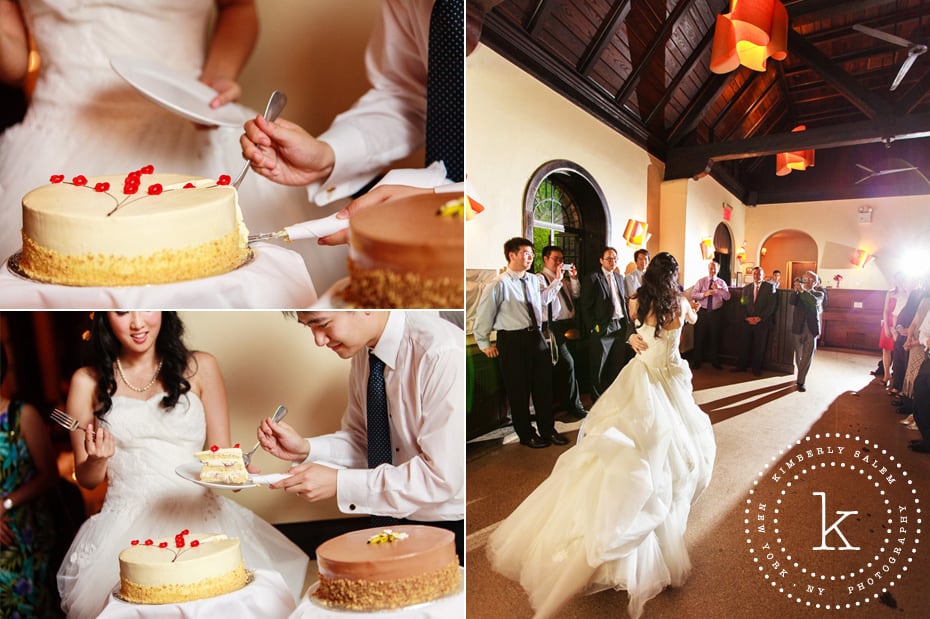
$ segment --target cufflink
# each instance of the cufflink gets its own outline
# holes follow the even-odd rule
[[[350,511],[355,511],[357,508],[355,504],[351,504],[348,506]]]
[[[3,499],[2,503],[4,510],[8,510],[12,509],[13,505],[13,502],[11,498],[7,497]]]

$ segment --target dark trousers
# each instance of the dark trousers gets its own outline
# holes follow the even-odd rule
[[[539,330],[523,330],[519,331],[497,331],[497,345],[504,388],[510,409],[514,429],[521,440],[528,440],[535,434],[530,421],[529,404],[531,396],[536,416],[536,423],[540,435],[546,437],[554,433],[554,423],[552,409],[552,363],[549,349]]]
[[[555,396],[565,410],[569,412],[575,412],[583,409],[575,371],[575,361],[567,345],[565,334],[567,330],[575,327],[575,322],[571,320],[561,320],[550,323],[550,331],[555,336],[558,347],[559,358],[557,364],[553,367],[554,381],[553,391]]]
[[[745,368],[751,365],[753,372],[760,372],[762,368],[767,341],[771,325],[770,321],[765,320],[755,325],[751,325],[743,320],[742,327],[741,347],[737,365],[738,368]]]
[[[721,308],[710,310],[702,307],[698,311],[698,319],[694,326],[694,352],[692,358],[695,367],[699,366],[705,359],[716,365],[719,365],[719,352],[720,330],[723,313]]]
[[[906,336],[897,336],[895,340],[894,347],[892,354],[892,387],[900,392],[903,388],[904,380],[908,363],[909,351],[904,349],[904,344],[907,340]]]
[[[625,331],[619,328],[599,337],[591,333],[588,337],[591,374],[592,400],[597,400],[600,396],[612,383],[628,360],[628,346],[625,340]]]
[[[913,413],[915,421],[921,433],[924,442],[930,444],[930,360],[925,359],[921,366],[915,379],[912,401]]]

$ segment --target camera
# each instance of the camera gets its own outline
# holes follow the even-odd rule
[[[802,283],[802,279],[799,277],[795,277],[797,278],[794,278],[793,282],[796,284]]]
[[[574,265],[570,263],[563,263],[562,267],[564,272],[570,272]]]

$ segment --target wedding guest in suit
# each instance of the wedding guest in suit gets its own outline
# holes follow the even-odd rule
[[[806,391],[806,379],[816,347],[816,341],[821,331],[821,318],[825,293],[817,287],[821,281],[815,272],[807,271],[800,280],[794,282],[794,293],[789,298],[789,304],[794,307],[791,327],[794,350],[795,364],[797,368],[797,389],[801,392]]]
[[[694,327],[694,348],[691,366],[695,369],[699,369],[704,359],[709,359],[715,369],[722,369],[719,359],[720,328],[723,317],[722,307],[725,301],[730,299],[730,291],[725,281],[717,277],[717,273],[719,266],[717,262],[711,261],[708,265],[708,276],[699,279],[693,288],[691,294],[691,299],[698,304],[698,319]]]
[[[763,280],[764,273],[761,267],[755,267],[752,272],[753,276],[753,283],[745,286],[742,291],[741,304],[743,311],[743,319],[741,333],[741,347],[735,371],[744,371],[750,366],[755,377],[761,375],[762,366],[766,344],[771,325],[776,303],[776,296],[772,284]]]
[[[650,253],[644,247],[634,252],[634,261],[636,265],[636,269],[631,272],[624,277],[624,291],[627,301],[631,298],[642,284],[643,275],[650,260]]]
[[[780,270],[777,269],[772,272],[772,276],[767,281],[773,285],[776,290],[780,287],[780,283],[782,274]]]
[[[370,527],[397,524],[428,524],[454,531],[459,559],[464,559],[464,403],[461,397],[465,374],[462,330],[441,317],[414,312],[347,312],[309,311],[296,313],[299,322],[311,329],[316,346],[327,346],[343,359],[351,359],[348,401],[339,432],[305,439],[287,423],[266,418],[257,430],[261,446],[275,457],[297,464],[288,471],[292,476],[271,485],[312,502],[335,497],[343,514],[374,514]]]
[[[580,294],[581,286],[575,265],[570,265],[570,270],[564,271],[564,255],[562,249],[550,244],[543,249],[543,270],[536,275],[540,280],[541,289],[545,289],[556,279],[559,268],[563,267],[562,287],[557,296],[544,308],[543,317],[549,331],[555,339],[558,352],[558,359],[553,369],[554,389],[556,397],[569,416],[579,420],[588,415],[580,399],[580,392],[576,378],[574,358],[567,345],[566,333],[572,331],[577,332],[577,327],[575,307]]]
[[[533,263],[534,253],[532,241],[516,236],[504,243],[504,252],[508,267],[484,288],[476,306],[473,330],[478,347],[489,358],[499,358],[504,387],[511,413],[514,429],[523,445],[533,448],[543,448],[552,444],[567,445],[570,440],[555,431],[552,407],[552,365],[549,347],[540,331],[543,319],[542,307],[554,299],[561,288],[562,274],[561,264],[556,266],[555,277],[549,287],[541,291],[536,280],[527,272]],[[538,434],[530,422],[529,403],[531,396],[535,412]],[[497,333],[497,343],[490,342],[491,330]]]
[[[602,251],[600,259],[601,267],[588,275],[582,284],[581,301],[582,318],[585,332],[589,342],[592,398],[594,402],[614,380],[629,358],[629,350],[625,341],[627,324],[629,324],[627,302],[624,294],[623,279],[616,269],[618,254],[614,247],[605,247]]]

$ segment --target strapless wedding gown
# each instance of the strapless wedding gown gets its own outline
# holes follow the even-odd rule
[[[650,347],[631,360],[592,408],[584,425],[584,437],[560,457],[548,478],[494,531],[487,546],[493,568],[524,587],[538,618],[555,616],[560,607],[576,594],[610,588],[629,591],[629,616],[640,617],[644,603],[669,586],[683,585],[691,569],[684,537],[691,504],[709,483],[715,455],[715,443],[710,421],[693,400],[690,370],[678,353],[680,329],[662,332],[660,338],[654,338],[655,327],[645,326],[637,330]]]
[[[41,59],[38,79],[24,120],[0,136],[0,263],[21,248],[21,199],[26,192],[48,183],[52,174],[89,176],[126,173],[151,163],[158,172],[188,173],[211,179],[226,173],[234,178],[244,164],[239,141],[243,126],[198,130],[194,124],[145,99],[110,67],[110,57],[121,56],[153,62],[194,78],[199,76],[206,54],[206,38],[214,4],[213,0],[31,0],[19,3]],[[254,173],[248,174],[239,189],[239,201],[246,224],[254,232],[274,231],[295,223],[337,211],[310,205],[304,188],[280,186]],[[308,264],[313,261],[314,281],[331,279],[323,274],[333,269],[340,277],[346,274],[344,250],[317,247],[315,241],[305,241],[288,247],[301,252]],[[254,111],[245,111],[242,122],[255,115]]]
[[[134,540],[174,535],[182,530],[220,533],[239,539],[247,570],[268,569],[280,572],[295,598],[299,600],[308,563],[308,556],[270,524],[246,508],[176,474],[177,465],[194,461],[193,454],[202,449],[205,439],[205,421],[203,405],[197,395],[189,393],[173,409],[166,411],[159,406],[161,395],[145,400],[116,396],[111,410],[104,418],[115,439],[116,451],[108,464],[108,485],[102,509],[81,527],[58,573],[58,586],[62,599],[62,606],[69,618],[82,619],[96,617],[119,581],[118,553]]]

